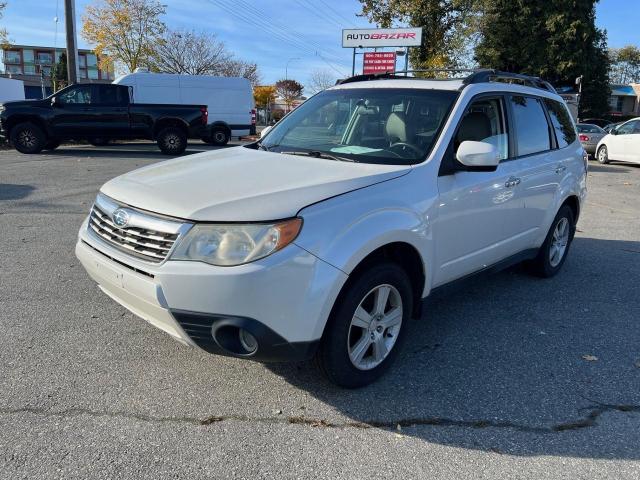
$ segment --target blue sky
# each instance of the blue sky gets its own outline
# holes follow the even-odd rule
[[[311,71],[321,69],[330,71],[338,77],[351,73],[351,50],[341,48],[341,28],[362,28],[370,26],[366,20],[355,15],[360,12],[360,3],[355,0],[163,0],[167,7],[165,22],[171,27],[210,31],[215,33],[238,57],[258,64],[265,84],[284,77],[287,61],[289,78],[295,78],[305,83]],[[53,45],[55,41],[59,47],[64,44],[63,0],[8,0],[8,6],[0,25],[9,30],[11,40],[18,44]],[[631,44],[640,45],[639,10],[637,0],[601,0],[597,8],[597,24],[608,31],[609,46],[616,47]],[[79,17],[90,0],[75,0]],[[56,39],[55,29],[56,3],[60,20]],[[90,47],[80,38],[80,47]]]

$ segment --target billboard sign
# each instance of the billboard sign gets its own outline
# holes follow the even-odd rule
[[[342,31],[342,47],[347,48],[376,47],[404,47],[417,46],[421,45],[422,37],[422,28],[391,28],[389,29],[346,29]]]
[[[391,72],[395,72],[396,56],[396,52],[364,52],[363,69],[363,74],[370,74]]]

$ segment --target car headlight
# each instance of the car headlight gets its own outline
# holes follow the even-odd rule
[[[200,261],[219,266],[233,266],[251,262],[268,256],[290,244],[298,235],[302,225],[302,218],[293,218],[282,222],[267,224],[196,224],[190,230],[180,241],[171,256],[171,260]]]

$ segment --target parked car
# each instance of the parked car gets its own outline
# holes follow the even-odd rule
[[[129,87],[104,84],[77,84],[68,87],[43,100],[31,100],[7,102],[0,107],[0,135],[9,138],[12,145],[21,153],[29,154],[57,148],[62,141],[69,139],[86,139],[95,144],[104,144],[110,139],[148,139],[155,140],[163,154],[176,155],[183,153],[187,145],[187,138],[199,138],[207,123],[207,109],[205,105],[163,105],[135,103],[131,101]]]
[[[610,122],[609,120],[596,118],[589,118],[587,119],[581,119],[580,123],[596,125],[602,128],[609,124]]]
[[[146,167],[115,178],[102,186],[90,214],[81,227],[75,253],[88,273],[111,298],[181,342],[213,353],[263,361],[299,360],[314,357],[330,380],[345,387],[358,387],[374,381],[390,366],[400,349],[412,318],[420,318],[422,299],[463,279],[525,261],[533,273],[547,278],[556,275],[565,263],[586,194],[587,162],[566,105],[549,84],[538,79],[483,70],[461,80],[434,80],[392,76],[357,76],[315,95],[276,124],[262,139],[249,145],[209,152]],[[528,86],[505,82],[513,79],[526,82]]]
[[[612,160],[635,163],[640,163],[640,117],[626,122],[611,131],[611,132],[601,139],[597,146],[597,159],[600,163],[605,164]]]
[[[248,79],[239,77],[218,77],[202,75],[185,75],[150,73],[143,71],[136,71],[135,73],[124,75],[115,80],[115,84],[131,86],[133,91],[133,98],[140,102],[162,104],[189,104],[193,103],[206,104],[208,109],[208,120],[207,129],[203,131],[202,140],[215,145],[226,145],[231,138],[256,134],[256,115],[251,84]]]
[[[590,124],[576,124],[579,139],[586,152],[591,155],[595,155],[597,146],[599,142],[606,134],[604,130],[596,125]]]

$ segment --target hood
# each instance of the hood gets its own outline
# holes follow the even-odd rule
[[[404,175],[411,170],[410,166],[364,164],[274,153],[242,147],[235,147],[208,152],[167,161],[138,169],[109,181],[101,189],[102,193],[120,202],[145,210],[170,216],[199,221],[227,222],[275,220],[294,216],[304,207],[328,198]]]
[[[8,108],[14,107],[33,106],[50,106],[50,100],[22,100],[8,101],[0,103],[3,107]]]

